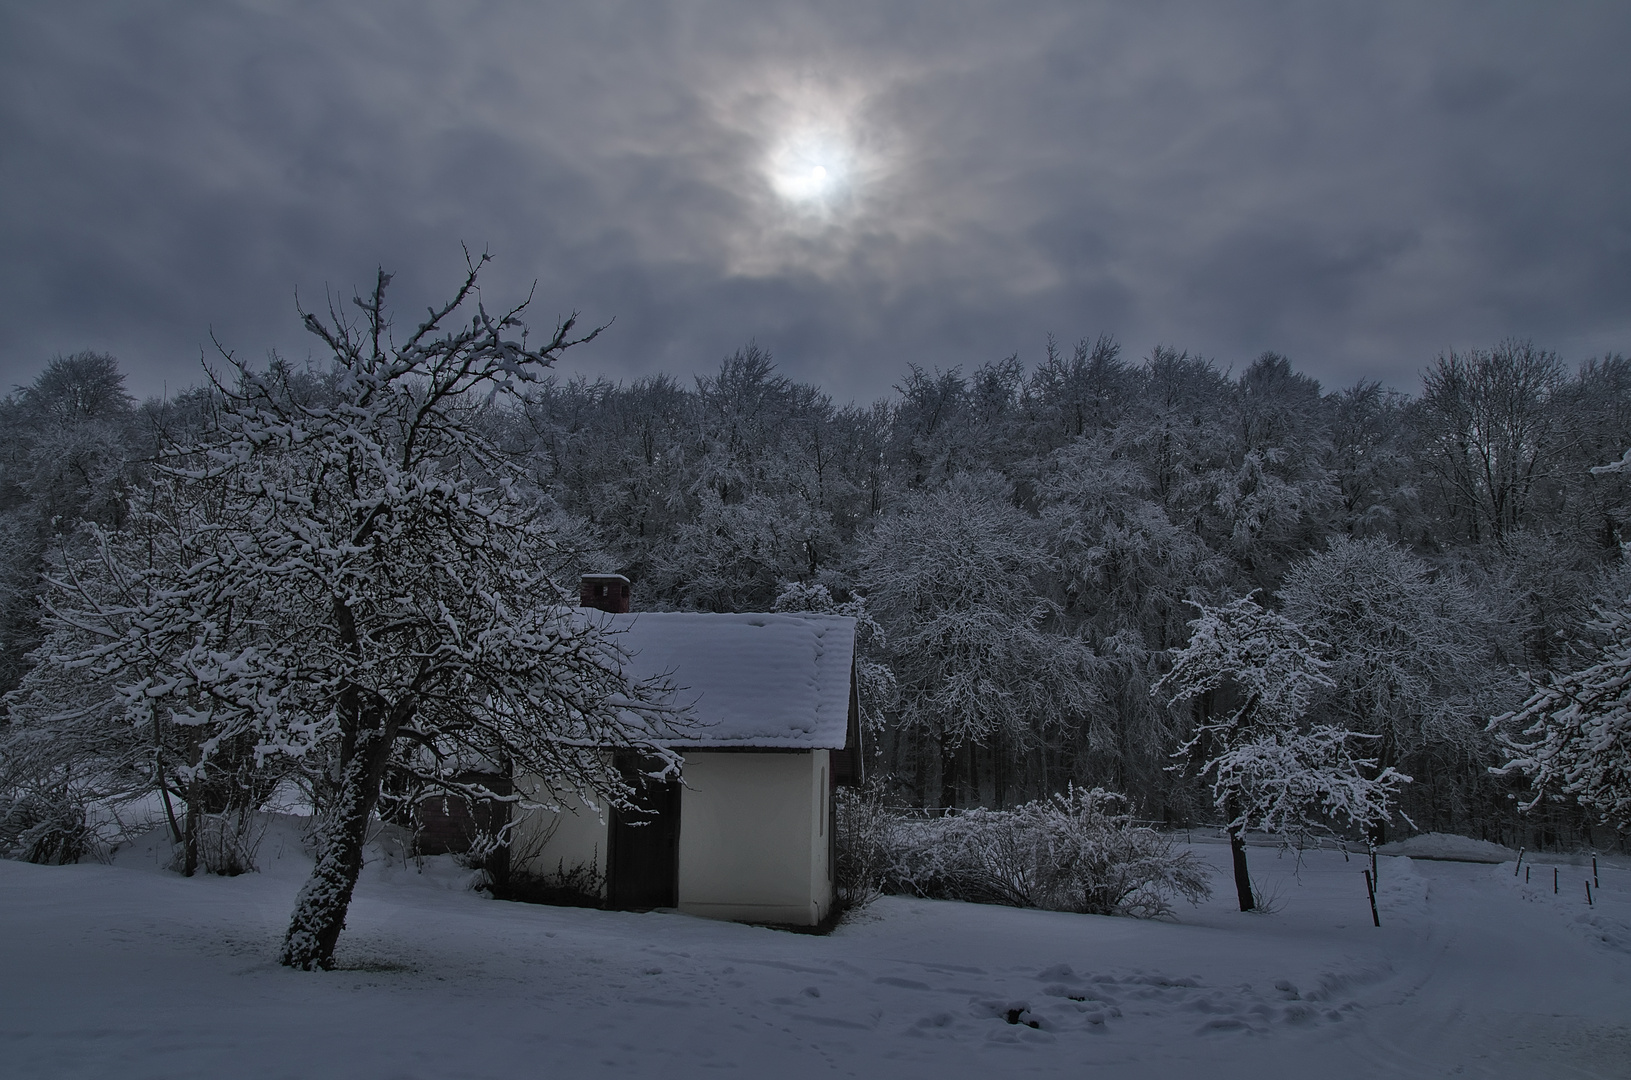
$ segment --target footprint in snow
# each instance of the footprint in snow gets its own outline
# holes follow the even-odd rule
[[[1120,1003],[1115,998],[1094,987],[1075,987],[1061,983],[1055,983],[1042,987],[1042,993],[1047,996],[1067,999],[1079,1003],[1092,1002],[1113,1006]]]
[[[1262,1034],[1261,1030],[1257,1029],[1244,1018],[1236,1016],[1218,1018],[1208,1021],[1199,1028],[1197,1033],[1203,1035],[1225,1033],[1252,1034]]]

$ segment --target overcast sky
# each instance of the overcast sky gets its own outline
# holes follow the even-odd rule
[[[1526,336],[1574,361],[1631,348],[1631,11],[1628,3],[974,3],[871,1],[806,3],[82,3],[60,0],[0,10],[0,391],[30,381],[51,355],[92,348],[117,354],[139,396],[194,384],[210,333],[246,357],[315,355],[294,308],[369,285],[376,264],[393,271],[401,325],[457,283],[463,243],[494,254],[484,293],[495,304],[537,285],[536,323],[574,309],[613,328],[564,362],[563,371],[626,380],[663,371],[688,378],[755,338],[787,375],[819,383],[841,401],[884,395],[909,363],[966,370],[1013,353],[1034,364],[1050,332],[1066,341],[1111,332],[1134,359],[1164,343],[1237,369],[1272,348],[1333,389],[1367,376],[1413,392],[1435,354]]]

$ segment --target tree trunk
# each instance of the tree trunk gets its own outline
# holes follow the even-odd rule
[[[1008,751],[1008,743],[1000,729],[994,736],[993,753],[993,802],[995,809],[1006,809],[1007,793],[1007,771],[1011,766],[1012,756]]]
[[[189,782],[183,841],[183,875],[190,878],[196,874],[199,861],[198,838],[200,819],[199,803],[201,798],[200,783],[196,776]]]
[[[339,787],[318,836],[319,850],[313,872],[300,892],[279,961],[287,966],[308,970],[330,970],[336,945],[361,868],[368,824],[377,799],[394,732],[375,729],[357,740],[354,751],[343,758]]]
[[[183,834],[176,817],[167,783],[164,781],[161,772],[159,780],[159,789],[174,844],[179,845],[183,842]]]
[[[955,789],[957,793],[957,805],[964,807],[979,806],[980,788],[978,762],[975,744],[969,741],[958,756],[958,782]]]
[[[183,849],[183,876],[190,878],[196,874],[199,862],[198,837],[200,822],[202,787],[200,776],[202,755],[195,728],[188,740],[189,744],[188,758],[193,768],[186,790],[187,807],[184,820]]]
[[[160,710],[154,708],[153,713],[154,769],[157,786],[161,796],[174,843],[178,845],[183,843],[183,837],[175,815],[163,766],[163,755],[164,751],[158,717]]]
[[[941,745],[940,793],[938,797],[940,807],[949,809],[958,806],[957,789],[958,755],[955,747]]]
[[[941,757],[938,739],[919,727],[915,738],[917,793],[920,805],[929,808],[936,807],[940,788],[940,761]]]
[[[1229,832],[1234,877],[1240,909],[1243,912],[1254,910],[1256,906],[1252,891],[1247,860],[1244,830],[1238,826],[1230,825]]]
[[[1389,768],[1394,766],[1399,756],[1391,726],[1385,725],[1377,756],[1373,779],[1379,777]],[[1367,839],[1373,848],[1387,843],[1387,819],[1371,823],[1367,831]]]

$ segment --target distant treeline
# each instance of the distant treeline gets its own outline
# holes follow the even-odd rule
[[[967,373],[909,367],[887,400],[840,406],[818,388],[782,377],[765,351],[750,345],[689,385],[664,375],[627,384],[561,379],[529,390],[522,406],[489,406],[484,422],[557,510],[564,580],[581,570],[620,570],[634,581],[635,609],[757,610],[838,606],[864,615],[862,686],[870,772],[899,799],[926,806],[1010,806],[1079,785],[1125,791],[1140,816],[1177,825],[1211,820],[1211,802],[1197,779],[1173,760],[1208,701],[1172,708],[1151,693],[1202,604],[1222,604],[1253,592],[1323,645],[1334,685],[1315,713],[1375,737],[1377,759],[1415,777],[1400,805],[1413,825],[1534,845],[1591,839],[1587,818],[1563,802],[1519,815],[1523,779],[1488,772],[1503,761],[1487,723],[1524,700],[1530,675],[1575,669],[1596,644],[1598,607],[1622,604],[1629,588],[1620,546],[1631,523],[1629,474],[1591,472],[1631,448],[1631,361],[1614,355],[1569,368],[1554,354],[1520,341],[1434,358],[1415,397],[1367,381],[1330,393],[1272,352],[1237,373],[1166,347],[1134,360],[1104,337],[1049,350],[1033,369],[1010,357]],[[54,360],[33,384],[0,401],[0,691],[17,685],[40,638],[39,576],[81,520],[117,527],[157,446],[207,429],[214,411],[211,387],[140,405],[127,396],[114,359],[84,353]],[[316,369],[290,378],[291,392],[323,395],[327,373]]]

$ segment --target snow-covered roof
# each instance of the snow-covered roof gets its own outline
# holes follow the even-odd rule
[[[691,724],[673,744],[708,747],[843,749],[847,737],[856,620],[842,616],[810,613],[784,614],[649,612],[595,616],[613,630],[623,631],[618,643],[632,655],[627,671],[637,679],[667,676],[679,689],[678,702],[692,705]]]

